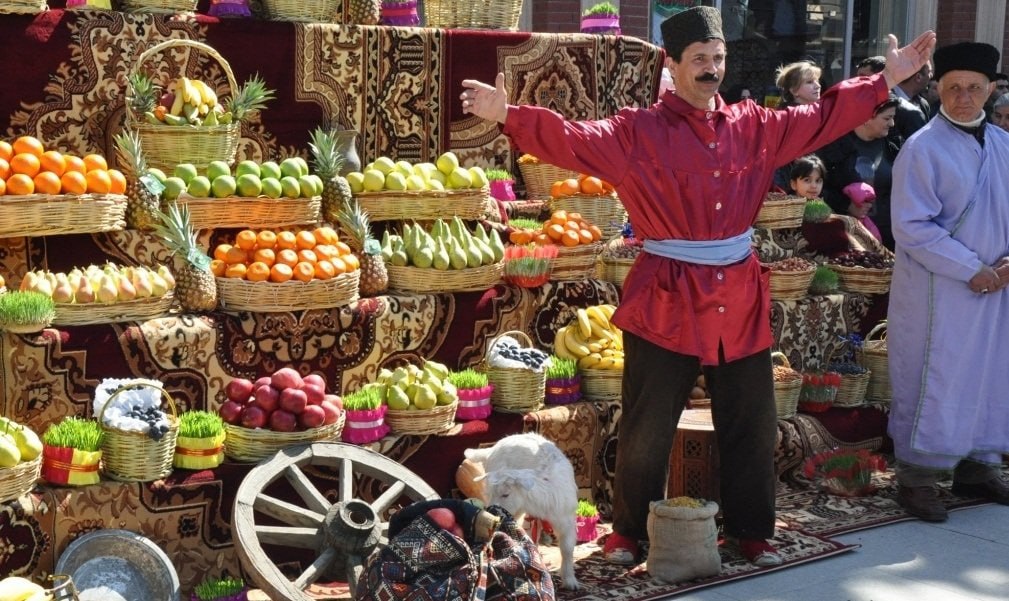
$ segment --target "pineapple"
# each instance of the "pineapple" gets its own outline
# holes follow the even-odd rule
[[[322,210],[323,218],[332,221],[340,221],[337,216],[345,204],[353,200],[350,185],[344,177],[339,175],[343,165],[343,157],[336,150],[336,142],[333,134],[318,128],[312,132],[309,145],[313,156],[313,165],[315,173],[325,182],[322,194]]]
[[[151,192],[141,179],[143,177],[152,178],[148,173],[148,168],[143,154],[139,135],[133,131],[127,130],[116,135],[115,140],[118,151],[118,162],[127,177],[128,182],[126,190],[127,201],[126,214],[126,220],[128,227],[141,230],[151,230],[159,220],[159,195]]]
[[[352,200],[343,204],[338,214],[341,234],[345,241],[359,258],[361,271],[359,285],[360,294],[366,297],[379,295],[387,289],[389,283],[387,270],[382,257],[380,244],[372,235],[367,212],[362,209],[356,199]]]
[[[158,211],[160,221],[154,224],[154,230],[165,242],[176,259],[175,266],[182,265],[173,271],[176,282],[175,291],[183,310],[191,312],[214,310],[217,305],[217,291],[215,278],[210,269],[210,259],[198,246],[195,232],[191,224],[188,207],[184,206],[180,209],[174,201],[168,207],[167,213]]]
[[[145,112],[152,111],[155,107],[157,99],[157,93],[150,78],[140,73],[133,73],[128,76],[127,80],[130,93],[130,106],[136,115],[143,115]]]
[[[242,121],[249,113],[265,108],[267,101],[274,99],[274,90],[270,90],[265,87],[265,83],[257,74],[240,86],[238,90],[234,92],[228,107],[234,121]]]

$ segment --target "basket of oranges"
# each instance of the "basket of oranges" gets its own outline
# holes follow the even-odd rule
[[[80,157],[45,148],[42,142],[33,136],[21,136],[11,143],[0,140],[0,237],[25,236],[40,236],[117,231],[125,228],[126,195],[126,180],[121,172],[109,168],[105,158],[97,153]]]
[[[523,154],[517,161],[526,190],[526,198],[530,200],[545,200],[551,198],[551,188],[555,182],[578,177],[578,172],[558,167],[541,161],[535,156],[528,154]]]
[[[567,212],[580,214],[584,219],[598,226],[601,230],[604,239],[609,239],[619,235],[628,217],[611,184],[596,177],[581,173],[578,177],[555,181],[552,185],[548,207],[551,211],[563,210]]]
[[[576,281],[590,278],[594,275],[596,259],[603,247],[601,230],[595,225],[586,220],[578,213],[569,213],[563,210],[555,210],[541,227],[541,233],[546,236],[534,235],[534,241],[546,241],[557,246],[557,255],[552,262],[550,281]]]
[[[352,303],[359,298],[360,264],[348,245],[340,240],[334,229],[324,226],[310,230],[283,231],[261,230],[242,230],[236,234],[233,244],[223,243],[215,247],[210,267],[216,278],[219,301],[223,311],[275,312],[332,308]]]

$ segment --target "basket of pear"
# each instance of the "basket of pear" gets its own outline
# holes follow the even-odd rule
[[[389,408],[385,418],[394,433],[420,435],[441,433],[452,427],[459,404],[456,386],[450,381],[448,368],[443,364],[426,359],[423,368],[413,364],[398,367],[394,370],[383,369],[376,381],[385,386],[385,401]]]
[[[41,458],[43,445],[38,436],[28,427],[4,417],[0,417],[0,503],[17,499],[31,490],[39,476],[42,462]]]
[[[364,166],[360,172],[350,172],[345,177],[354,195],[373,221],[414,219],[418,220],[447,219],[458,216],[464,219],[477,219],[483,216],[493,204],[490,194],[488,177],[481,167],[466,168],[460,165],[458,157],[453,152],[444,152],[434,163],[426,162],[414,164],[404,160],[397,161],[383,156]]]
[[[0,329],[11,333],[22,334],[37,332],[50,326],[55,316],[55,304],[52,297],[36,291],[13,291],[0,294]]]
[[[581,374],[581,392],[587,400],[614,400],[620,398],[624,363],[622,331],[610,322],[610,318],[617,307],[607,304],[575,309],[576,320],[558,329],[554,340],[555,352],[560,357],[577,361],[578,368]]]
[[[43,449],[42,478],[47,482],[61,486],[84,486],[98,483],[100,479],[99,470],[104,439],[104,432],[96,420],[71,416],[49,426],[42,437]]]
[[[495,229],[488,233],[479,223],[471,233],[461,218],[457,216],[448,221],[436,219],[429,231],[417,223],[404,223],[402,235],[385,233],[382,242],[382,255],[387,264],[390,288],[406,292],[429,293],[476,291],[486,290],[501,281],[504,269],[504,246]]]
[[[196,470],[213,469],[222,463],[225,455],[224,450],[225,432],[223,419],[217,414],[202,410],[192,410],[182,414],[179,419],[179,429],[173,461],[174,468]]]

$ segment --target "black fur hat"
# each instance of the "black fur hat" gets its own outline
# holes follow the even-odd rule
[[[660,27],[667,56],[678,62],[684,49],[692,43],[714,39],[723,40],[721,12],[713,7],[701,6],[685,10],[673,15],[664,21]]]
[[[957,70],[973,71],[983,74],[991,81],[995,81],[1000,55],[999,51],[993,46],[987,43],[971,42],[962,42],[938,48],[934,54],[934,77],[937,81],[947,72]]]

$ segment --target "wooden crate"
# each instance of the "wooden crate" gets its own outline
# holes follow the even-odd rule
[[[667,488],[667,497],[687,496],[706,499],[720,503],[719,484],[719,459],[714,429],[710,409],[686,409],[681,415],[669,460],[669,472]]]

